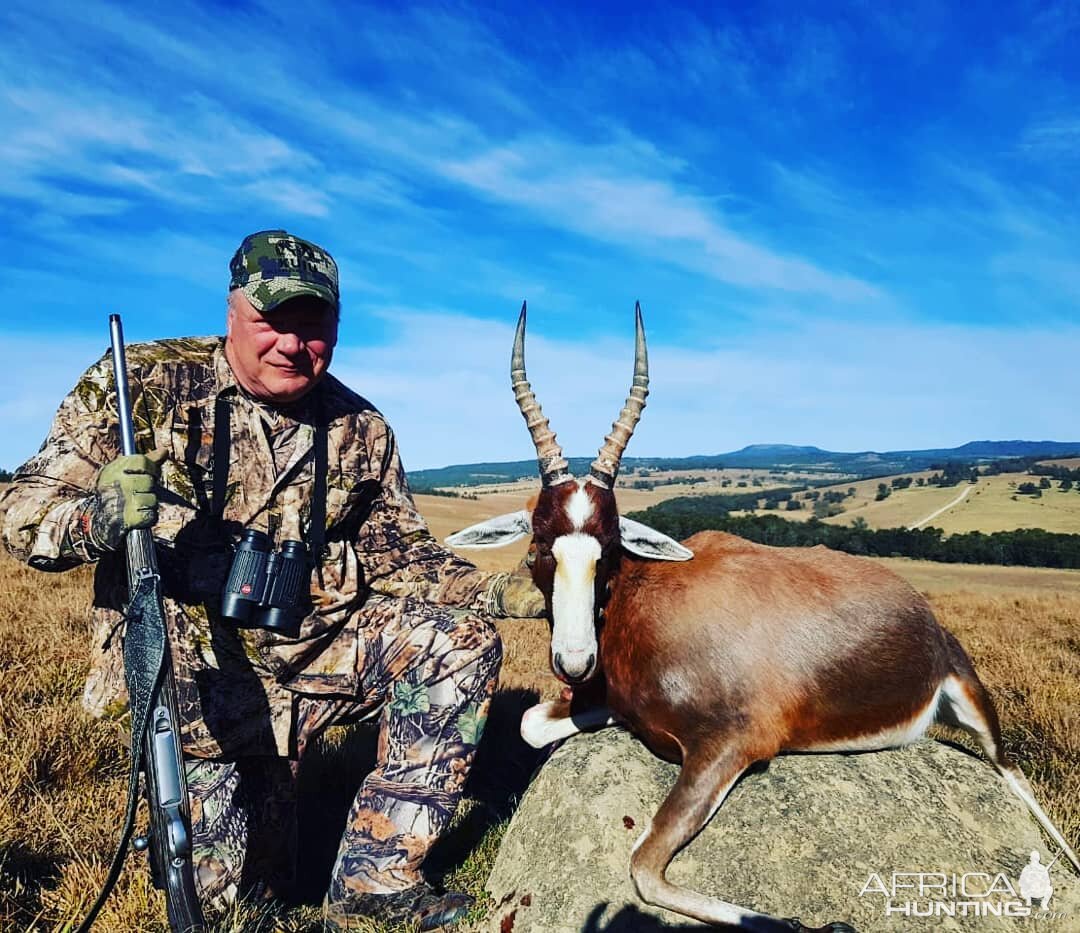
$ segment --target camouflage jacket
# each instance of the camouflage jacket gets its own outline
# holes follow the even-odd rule
[[[437,543],[414,507],[390,426],[372,405],[329,375],[301,400],[281,407],[266,406],[242,392],[225,357],[223,337],[164,340],[127,347],[136,446],[141,452],[165,446],[171,454],[161,468],[158,521],[154,529],[188,753],[203,757],[266,754],[289,755],[296,693],[352,696],[358,688],[366,626],[378,625],[380,599],[408,595],[439,604],[499,614],[499,595],[508,575],[481,572]],[[126,707],[120,646],[127,571],[123,552],[99,554],[80,536],[78,519],[102,466],[121,453],[111,359],[108,355],[88,370],[62,403],[42,449],[21,468],[0,501],[0,529],[9,552],[41,570],[60,570],[97,559],[93,616],[94,659],[83,703],[96,716],[121,713]],[[238,629],[219,617],[220,595],[231,564],[231,547],[247,527],[267,532],[276,540],[311,540],[309,524],[312,499],[317,416],[323,421],[328,452],[325,540],[320,568],[312,573],[311,603],[297,639],[258,629]],[[230,461],[221,519],[213,515],[215,407],[219,398],[229,405]]]

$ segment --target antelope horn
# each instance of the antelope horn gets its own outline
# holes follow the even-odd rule
[[[517,404],[526,421],[537,454],[543,487],[562,482],[570,478],[569,464],[563,457],[561,447],[556,441],[554,432],[549,429],[549,420],[545,418],[526,378],[524,355],[524,341],[526,322],[526,304],[523,300],[514,342],[511,363],[511,382]]]
[[[648,390],[648,359],[640,304],[635,302],[636,342],[633,381],[627,400],[596,458],[591,465],[590,476],[592,480],[609,489],[614,487],[622,456],[645,407]]]

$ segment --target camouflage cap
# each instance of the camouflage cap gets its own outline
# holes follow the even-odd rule
[[[339,307],[338,272],[336,263],[329,253],[315,244],[292,235],[283,230],[265,230],[246,236],[230,262],[231,279],[230,289],[241,288],[255,309],[266,314],[288,299],[303,295],[313,295],[323,299],[335,310]]]

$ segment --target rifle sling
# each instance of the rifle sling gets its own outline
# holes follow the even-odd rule
[[[125,674],[129,693],[131,717],[131,763],[126,810],[119,842],[104,886],[76,933],[88,933],[121,873],[133,831],[139,799],[139,776],[144,764],[146,735],[152,707],[159,688],[164,667],[166,642],[165,623],[162,619],[158,576],[148,575],[140,579],[127,609],[124,643]]]

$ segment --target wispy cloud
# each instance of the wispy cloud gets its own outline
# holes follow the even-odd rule
[[[821,268],[809,258],[776,252],[751,232],[737,230],[707,198],[679,180],[679,161],[623,130],[601,143],[579,141],[550,127],[514,133],[505,145],[470,118],[382,105],[372,96],[330,81],[268,73],[277,57],[264,55],[257,66],[251,55],[240,57],[242,80],[251,105],[283,108],[280,125],[301,128],[303,137],[345,141],[330,172],[312,153],[252,124],[248,118],[199,92],[174,99],[169,118],[162,118],[148,101],[118,98],[114,92],[94,88],[72,94],[60,90],[28,89],[8,92],[9,116],[19,130],[7,153],[12,173],[5,187],[9,194],[30,191],[40,198],[51,185],[63,189],[64,179],[101,184],[103,196],[112,187],[124,187],[205,210],[219,202],[222,193],[264,199],[295,215],[327,216],[332,205],[320,188],[328,174],[355,194],[362,183],[349,183],[350,159],[378,159],[381,175],[424,172],[429,183],[462,187],[511,209],[528,211],[552,227],[667,259],[701,274],[741,287],[816,294],[844,302],[875,297],[873,285]],[[131,32],[147,43],[159,66],[191,68],[193,52],[174,37],[144,28]],[[448,34],[466,53],[479,45],[491,50],[492,40],[460,25]],[[213,45],[203,54],[203,71],[220,58]],[[119,14],[112,8],[103,23],[115,36]],[[400,58],[392,49],[382,57]]]
[[[1074,438],[1063,426],[1072,422],[1073,362],[1080,353],[1080,325],[1056,330],[1019,329],[1006,332],[927,324],[903,327],[805,322],[787,329],[740,340],[736,346],[696,349],[650,340],[650,393],[647,410],[628,452],[637,456],[724,452],[757,442],[801,443],[848,451],[954,446],[976,438]],[[394,321],[393,339],[374,355],[347,353],[334,362],[338,374],[364,390],[395,424],[407,467],[415,469],[488,459],[529,459],[534,452],[509,387],[509,351],[513,336],[512,322],[497,324],[436,309],[420,310],[397,307],[382,312]],[[598,449],[629,388],[633,356],[630,315],[623,335],[589,346],[548,334],[543,315],[532,313],[525,347],[529,379],[567,454],[590,457]],[[1034,369],[1044,372],[1037,403],[1009,382],[1009,374]],[[454,414],[464,404],[471,413],[468,423]],[[814,352],[784,352],[791,345],[812,348]]]
[[[0,192],[16,199],[36,200],[53,191],[66,195],[74,185],[92,185],[107,203],[117,203],[116,192],[205,209],[212,207],[223,189],[244,183],[254,196],[278,199],[291,208],[319,201],[309,187],[305,197],[297,196],[305,187],[293,178],[319,171],[315,158],[203,97],[189,95],[174,102],[168,117],[156,111],[150,102],[76,86],[61,89],[8,87],[0,96],[0,115],[9,131],[0,146],[4,169],[0,176]],[[80,206],[69,201],[69,210]],[[83,203],[93,199],[84,194]]]
[[[649,174],[620,170],[618,145],[593,148],[549,138],[523,140],[514,145],[485,151],[469,159],[444,162],[441,167],[444,174],[503,202],[531,210],[553,225],[658,255],[723,282],[749,288],[821,294],[838,301],[870,300],[880,293],[873,286],[853,278],[832,274],[803,259],[781,255],[739,234],[725,224],[714,207],[693,190],[679,190],[673,179],[656,172]]]
[[[619,406],[626,388],[629,335],[620,330],[636,297],[647,307],[657,391],[635,443],[640,453],[693,453],[762,440],[796,440],[828,446],[927,446],[985,433],[1069,435],[1056,402],[1025,413],[1008,395],[1010,379],[1064,393],[1080,286],[1075,250],[1080,228],[1076,199],[1075,12],[1067,2],[993,18],[916,2],[897,12],[855,5],[838,16],[807,8],[657,8],[610,19],[572,5],[503,10],[466,4],[314,4],[302,15],[266,0],[220,8],[209,0],[180,0],[139,10],[121,3],[12,0],[0,10],[0,246],[9,260],[0,288],[7,330],[33,342],[35,332],[97,346],[103,308],[124,310],[132,339],[220,330],[226,260],[243,234],[280,225],[327,244],[340,261],[345,310],[337,369],[391,413],[413,465],[530,454],[504,383],[508,327],[522,297],[541,313],[529,347],[569,451],[590,454]],[[86,360],[56,352],[30,373],[10,370],[8,460],[23,458],[41,439],[22,414],[39,410],[18,379],[48,395],[70,385]]]
[[[1080,160],[1080,115],[1073,113],[1068,114],[1059,114],[1034,124],[1027,129],[1019,143],[1019,148],[1028,154],[1049,159],[1066,159],[1070,164]]]

